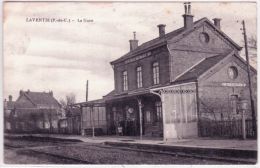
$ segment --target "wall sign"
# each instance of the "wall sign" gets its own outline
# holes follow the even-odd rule
[[[221,83],[222,86],[231,87],[244,87],[247,85],[244,83]]]
[[[129,59],[125,61],[125,64],[137,61],[138,60],[142,59],[151,55],[151,51],[148,52],[140,55],[139,55],[135,57]]]

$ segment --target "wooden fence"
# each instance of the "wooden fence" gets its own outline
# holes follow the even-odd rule
[[[241,138],[242,136],[242,120],[235,120],[223,121],[205,120],[200,120],[199,123],[199,133],[201,137],[213,137],[232,138]],[[252,120],[246,120],[246,136],[247,138],[251,138],[255,137],[254,134],[252,126]]]

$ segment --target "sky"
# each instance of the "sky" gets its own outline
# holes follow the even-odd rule
[[[163,2],[152,3],[146,2],[142,3],[126,2],[51,2],[6,2],[3,7],[4,55],[4,98],[11,94],[15,100],[18,98],[20,90],[26,90],[42,92],[53,91],[54,97],[58,100],[65,98],[66,94],[75,93],[77,102],[85,101],[86,85],[86,81],[89,80],[89,100],[99,99],[114,89],[114,82],[113,71],[110,62],[120,57],[129,51],[129,40],[133,38],[133,31],[137,31],[137,38],[140,44],[152,39],[158,37],[158,24],[166,24],[166,33],[174,30],[183,26],[183,19],[182,15],[184,11],[183,3]],[[240,22],[244,19],[246,23],[247,32],[248,36],[256,36],[256,4],[243,2],[201,3],[197,3],[193,2],[191,9],[195,21],[203,17],[206,17],[211,20],[214,18],[221,18],[221,29],[230,37],[241,46],[243,46],[243,39]],[[71,19],[71,23],[65,22],[34,22],[29,20],[32,18],[40,18]],[[89,22],[77,22],[82,19],[89,20]],[[241,51],[242,56],[245,51]]]

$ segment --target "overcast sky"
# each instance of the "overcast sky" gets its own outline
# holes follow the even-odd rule
[[[158,24],[166,24],[166,33],[183,26],[183,18],[184,8],[182,3],[108,3],[50,2],[46,3],[35,2],[13,2],[4,4],[4,97],[6,98],[11,94],[16,100],[20,90],[45,91],[53,90],[55,97],[59,100],[69,93],[75,93],[77,101],[80,102],[85,100],[85,90],[86,80],[89,80],[89,100],[101,98],[114,88],[113,70],[109,62],[118,58],[129,51],[129,41],[132,37],[132,32],[136,30],[139,43],[140,44],[158,36]],[[198,3],[192,2],[192,12],[195,21],[205,16],[210,20],[216,17],[221,18],[221,29],[236,42],[242,46],[241,24],[235,21],[244,19],[247,27],[248,36],[256,35],[256,3]],[[71,23],[52,23],[26,22],[26,18],[44,18],[61,18],[74,19],[75,21]],[[84,18],[92,20],[94,22],[77,23],[79,18]]]

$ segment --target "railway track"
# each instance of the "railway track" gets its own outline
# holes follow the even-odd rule
[[[77,146],[79,145],[82,150],[87,149],[91,147],[114,150],[116,149],[126,151],[132,151],[142,153],[144,153],[162,155],[166,155],[176,157],[180,157],[184,162],[186,159],[189,164],[188,160],[194,158],[204,160],[211,160],[223,162],[229,164],[255,164],[257,160],[251,159],[240,159],[224,157],[210,156],[194,154],[183,153],[179,152],[161,151],[156,150],[142,149],[128,147],[116,146],[111,146],[107,144],[96,144],[80,143],[76,143],[70,144],[72,143],[61,142],[61,143],[53,145],[27,147],[29,146],[22,147],[5,144],[5,147],[10,149],[21,150],[28,150],[33,153],[37,155],[37,154],[49,156],[57,158],[57,159],[66,160],[66,162],[71,163],[69,162],[80,164],[96,164],[96,163],[81,159],[62,155],[44,151],[40,151],[39,149],[46,147],[56,147]]]
[[[73,164],[77,163],[78,164],[95,164],[93,163],[85,160],[77,159],[79,158],[74,158],[66,156],[55,154],[47,152],[35,150],[35,149],[23,147],[19,147],[10,145],[6,145],[5,143],[5,147],[8,149],[22,150],[26,150],[32,152],[30,153],[45,155],[48,157],[49,156],[54,157],[61,160],[64,160],[69,163]],[[50,147],[49,145],[48,147]]]
[[[132,148],[126,147],[112,146],[106,145],[102,146],[98,145],[91,145],[99,148],[114,149],[126,150],[131,151],[140,152],[154,154],[164,155],[168,155],[176,157],[182,157],[182,159],[187,158],[195,158],[199,159],[221,161],[226,162],[232,164],[232,163],[241,164],[255,164],[256,162],[256,160],[254,159],[240,159],[242,158],[235,159],[237,158],[224,157],[210,156],[195,154],[191,154],[176,152],[171,152],[163,151],[151,150]]]

